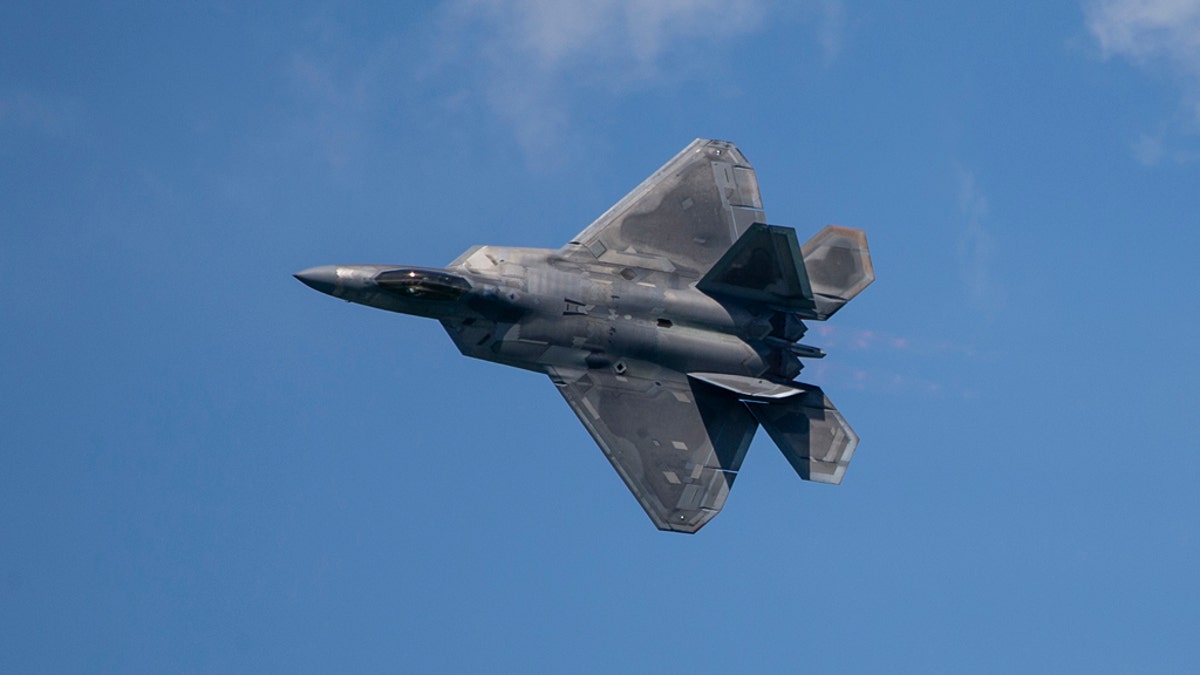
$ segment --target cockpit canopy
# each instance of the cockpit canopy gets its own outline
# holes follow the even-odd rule
[[[383,271],[376,275],[375,282],[379,287],[405,298],[434,301],[455,301],[471,289],[471,285],[464,278],[439,270],[420,268],[402,268]]]

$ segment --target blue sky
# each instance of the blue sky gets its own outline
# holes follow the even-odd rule
[[[3,672],[1185,672],[1200,659],[1200,430],[1196,254],[1200,244],[1200,2],[1161,0],[1002,4],[600,0],[585,2],[451,0],[404,4],[234,3],[6,3],[0,10],[0,262],[7,275],[0,319],[0,664]],[[460,357],[436,323],[340,303],[301,286],[289,274],[314,264],[374,262],[439,266],[474,243],[558,247],[696,136],[734,140],[756,166],[769,220],[809,234],[828,222],[867,230],[878,281],[810,338],[830,355],[803,375],[824,388],[863,438],[844,483],[838,488],[801,482],[763,433],[756,438],[723,513],[694,538],[657,532],[546,378]]]

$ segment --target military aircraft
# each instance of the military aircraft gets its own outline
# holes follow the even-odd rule
[[[803,358],[824,358],[822,349],[797,343],[806,333],[805,320],[826,320],[875,279],[864,232],[828,225],[800,247],[794,229],[765,224],[756,172],[735,144],[698,138],[560,249],[473,246],[443,269],[386,265],[341,265],[314,267],[293,275],[306,285],[345,301],[439,320],[463,355],[547,374],[659,530],[695,533],[721,510],[757,427],[761,424],[803,480],[840,484],[859,439],[819,386],[796,382]]]

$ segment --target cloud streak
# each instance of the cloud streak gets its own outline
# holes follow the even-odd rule
[[[815,327],[822,347],[829,348],[846,348],[854,350],[884,350],[899,351],[908,350],[911,346],[911,339],[875,330],[839,328],[833,325],[821,323]]]
[[[964,171],[960,175],[959,206],[963,219],[956,247],[956,255],[961,279],[971,305],[978,310],[992,309],[1000,305],[1003,300],[1002,294],[993,278],[994,239],[984,224],[988,209],[987,200],[978,187],[973,173]]]
[[[978,398],[981,392],[974,385],[956,378],[952,372],[979,361],[980,355],[975,349],[958,344],[941,336],[932,339],[928,336],[906,337],[883,331],[819,323],[811,326],[804,343],[819,347],[836,356],[828,359],[805,360],[802,380],[820,382],[823,387],[856,390],[873,394],[915,396],[933,399],[947,397],[968,400]],[[958,364],[947,370],[946,363]]]
[[[653,76],[663,53],[682,39],[695,39],[711,34],[715,25],[726,35],[737,35],[760,26],[764,10],[758,0],[736,0],[729,2],[714,0],[594,0],[588,3],[564,3],[553,0],[459,0],[450,5],[451,12],[461,21],[481,21],[491,26],[498,40],[491,43],[491,48],[498,48],[507,56],[520,56],[524,65],[548,72],[588,66],[613,67],[623,72],[623,78],[638,79]]]

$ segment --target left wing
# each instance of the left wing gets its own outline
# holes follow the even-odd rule
[[[698,138],[602,215],[560,250],[565,257],[588,262],[600,262],[675,273],[695,281],[712,266],[752,223],[765,220],[755,170],[733,143]]]
[[[625,360],[610,368],[581,370],[551,369],[551,378],[658,529],[693,533],[719,513],[755,432],[758,422],[737,396],[702,382],[690,380],[685,374],[646,363]]]

